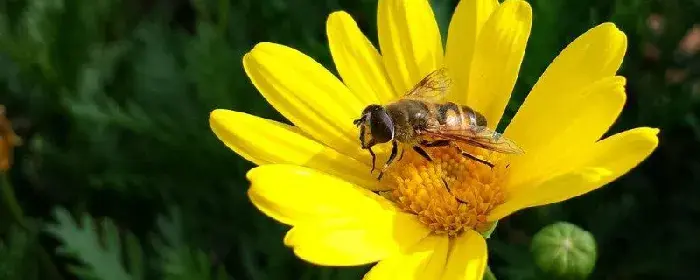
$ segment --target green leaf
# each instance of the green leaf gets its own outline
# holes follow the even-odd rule
[[[36,269],[36,264],[33,260],[32,252],[35,247],[36,232],[28,231],[20,228],[16,226],[12,226],[5,240],[0,245],[0,279],[27,279],[28,272]]]
[[[498,221],[495,221],[488,230],[480,234],[482,234],[482,235],[485,239],[489,239],[495,230],[498,224]]]
[[[172,208],[170,217],[159,217],[158,223],[160,234],[162,238],[156,238],[153,243],[156,250],[161,258],[161,268],[165,280],[172,280],[207,279],[229,279],[224,269],[221,265],[214,271],[213,266],[207,254],[199,250],[194,250],[188,247],[188,243],[185,239],[182,233],[183,229],[180,211]]]
[[[134,279],[141,280],[139,279],[144,279],[145,272],[143,251],[142,250],[138,239],[132,232],[127,232],[126,237],[126,249],[128,263],[127,263],[129,271],[131,271]]]
[[[137,267],[136,278],[128,273],[121,261],[123,257],[121,243],[118,229],[110,219],[103,219],[99,226],[95,224],[93,218],[86,214],[82,215],[81,224],[77,224],[66,209],[58,208],[53,212],[57,223],[48,226],[46,230],[60,240],[62,244],[58,249],[58,253],[74,257],[83,263],[77,266],[68,266],[71,272],[82,279],[123,280],[140,279],[142,271],[137,270],[143,265],[136,265],[132,262],[139,259],[131,259],[130,267]],[[132,256],[140,255],[138,245],[132,242],[127,248],[127,255]]]
[[[487,266],[485,271],[484,273],[483,280],[497,280],[497,279],[491,270],[489,266]]]

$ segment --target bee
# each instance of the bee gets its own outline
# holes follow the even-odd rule
[[[362,148],[368,150],[372,158],[372,173],[375,169],[376,154],[371,150],[374,145],[392,142],[391,154],[381,170],[377,179],[380,180],[386,170],[397,156],[400,142],[404,146],[410,146],[416,152],[428,161],[433,161],[424,148],[441,147],[454,147],[462,156],[493,168],[494,164],[467,153],[459,145],[464,144],[506,154],[522,154],[523,152],[513,141],[488,128],[486,118],[480,113],[468,106],[442,101],[451,86],[451,81],[445,68],[441,68],[428,74],[398,100],[385,105],[373,104],[364,108],[360,117],[352,122],[360,129],[359,138]],[[403,156],[405,149],[401,149],[400,160]]]

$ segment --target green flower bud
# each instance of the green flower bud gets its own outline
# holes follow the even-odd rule
[[[531,245],[531,251],[538,267],[544,272],[550,275],[558,278],[575,279],[584,279],[594,270],[596,259],[596,243],[592,234],[572,224],[564,222],[558,222],[545,227],[538,232],[533,238]]]

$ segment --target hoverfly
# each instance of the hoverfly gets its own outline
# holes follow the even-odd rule
[[[377,179],[380,180],[384,172],[397,156],[399,143],[409,146],[428,161],[433,161],[424,148],[450,146],[456,148],[459,153],[468,158],[489,166],[494,167],[492,163],[478,158],[464,151],[458,144],[465,144],[505,154],[519,154],[524,153],[515,143],[487,127],[487,120],[483,115],[468,106],[442,101],[450,87],[451,81],[446,68],[441,68],[430,73],[399,99],[386,105],[373,104],[366,107],[363,111],[360,118],[352,122],[360,128],[359,137],[363,149],[367,149],[372,157],[372,170],[374,172],[376,157],[371,148],[375,145],[392,141],[391,154],[381,170]],[[401,153],[403,157],[403,148]]]

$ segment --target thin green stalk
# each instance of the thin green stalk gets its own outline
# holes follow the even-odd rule
[[[15,222],[23,228],[23,229],[28,230],[28,226],[23,214],[23,212],[17,200],[12,186],[8,179],[7,175],[3,173],[0,173],[0,187],[2,194],[2,201],[11,215]],[[49,255],[40,244],[37,244],[37,252],[39,255],[40,262],[44,268],[45,272],[49,275],[51,279],[63,280],[63,278]]]
[[[7,209],[17,224],[19,224],[23,229],[27,230],[28,228],[23,218],[22,210],[17,201],[15,197],[14,191],[6,175],[4,174],[0,174],[0,187],[2,192],[3,200],[4,205],[6,205]]]

